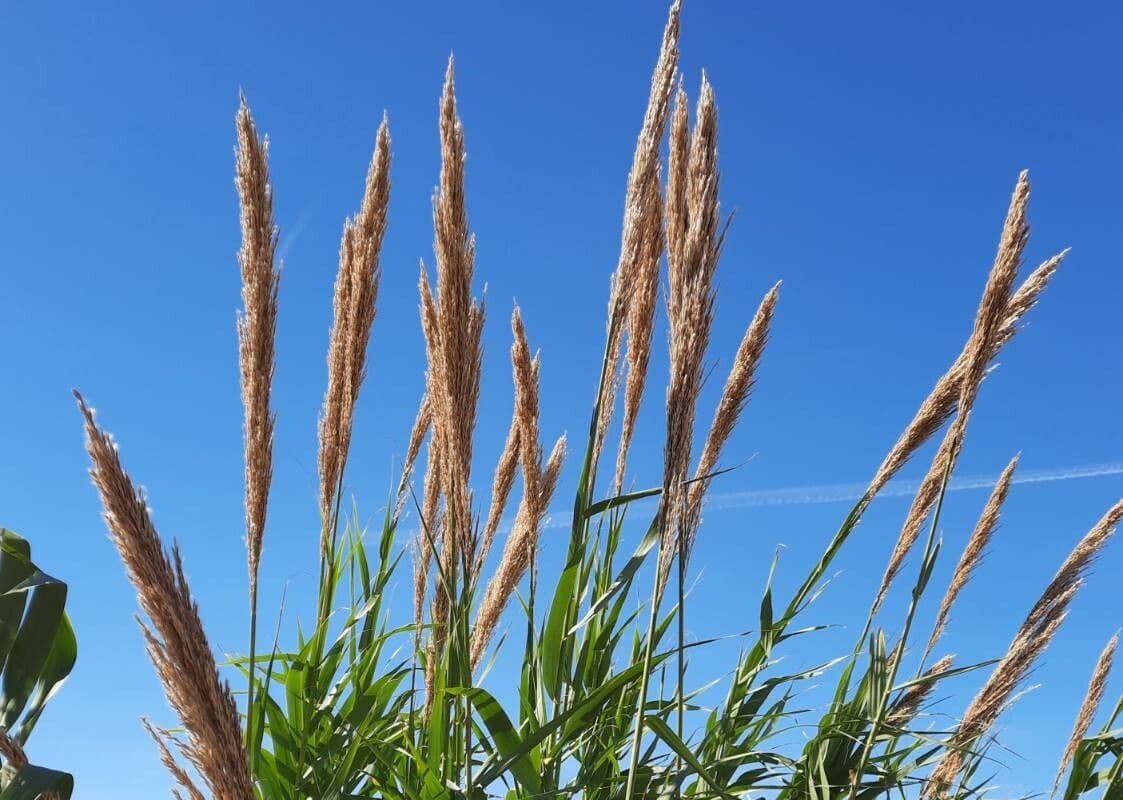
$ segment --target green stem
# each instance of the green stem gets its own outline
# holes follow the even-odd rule
[[[466,799],[469,800],[473,797],[473,787],[472,764],[471,752],[472,748],[471,727],[472,711],[471,700],[469,696],[465,695],[464,700],[464,711],[465,715],[464,720],[465,754]]]
[[[320,590],[317,618],[322,627],[326,628],[327,620],[330,615],[334,594],[334,560],[341,509],[343,478],[342,470],[337,484],[332,512],[329,520],[325,520],[321,541]]]
[[[414,748],[417,749],[419,745],[419,738],[416,723],[416,708],[417,674],[420,667],[419,661],[421,642],[420,629],[414,636],[415,647],[410,672],[410,689],[408,715],[409,723],[409,732]],[[414,764],[412,759],[407,759],[407,777],[412,777]]]
[[[340,513],[343,479],[343,472],[341,468],[335,491],[333,507],[330,518],[322,521],[320,548],[320,570],[319,593],[317,605],[317,624],[311,642],[314,656],[308,666],[308,679],[305,689],[305,701],[309,691],[316,692],[319,678],[319,667],[323,656],[328,620],[333,601],[334,583],[334,554]],[[298,780],[296,790],[302,789],[305,782],[304,772],[307,741],[311,733],[310,727],[312,715],[306,712],[298,750],[297,767]]]
[[[647,692],[649,687],[651,667],[658,616],[658,610],[662,596],[662,584],[661,580],[662,564],[657,563],[647,636],[644,651],[644,665],[641,675],[629,767],[624,800],[632,800],[644,726],[644,714]],[[665,513],[661,510],[660,530],[665,524]]]
[[[676,731],[680,741],[684,741],[685,671],[684,649],[685,639],[685,616],[684,590],[686,567],[683,526],[679,524],[678,529],[677,586],[678,601],[677,616],[677,631],[678,635],[677,650],[677,722]],[[681,757],[676,752],[676,774],[682,769]]]
[[[247,715],[246,744],[249,751],[249,764],[251,777],[255,775],[258,750],[256,742],[254,717],[255,713],[254,704],[255,689],[257,613],[258,606],[257,597],[257,576],[253,575],[251,579],[250,588],[250,612],[248,688],[247,697]]]

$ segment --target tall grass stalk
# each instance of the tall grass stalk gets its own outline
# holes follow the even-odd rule
[[[278,304],[279,274],[274,266],[277,238],[267,160],[268,142],[261,138],[243,96],[237,115],[236,183],[241,211],[242,246],[238,255],[242,278],[244,309],[237,323],[242,398],[244,411],[245,495],[246,539],[249,567],[249,659],[251,674],[248,684],[249,707],[253,707],[258,602],[258,578],[271,479],[274,416],[270,406],[271,386],[275,361],[275,334]],[[250,717],[247,722],[247,737],[252,740],[255,721]]]

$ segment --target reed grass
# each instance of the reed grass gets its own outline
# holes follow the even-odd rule
[[[687,654],[708,642],[686,642],[686,584],[707,495],[758,382],[778,305],[779,283],[768,291],[745,328],[703,438],[697,421],[717,300],[717,270],[730,220],[721,214],[716,91],[703,73],[693,115],[679,69],[680,2],[668,12],[625,191],[620,250],[609,285],[604,351],[583,446],[574,454],[575,490],[565,559],[558,574],[538,575],[543,526],[566,465],[568,438],[561,435],[547,455],[540,378],[544,357],[534,352],[518,305],[511,316],[512,414],[489,487],[472,476],[478,417],[499,406],[481,397],[485,308],[475,293],[475,241],[468,221],[465,173],[467,149],[450,58],[438,106],[440,170],[432,205],[434,272],[422,263],[418,280],[420,327],[425,349],[424,389],[381,525],[364,531],[340,503],[380,284],[380,252],[390,197],[390,137],[385,117],[378,131],[359,212],[344,224],[328,348],[328,382],[319,427],[319,542],[320,578],[313,626],[286,637],[280,627],[269,654],[256,653],[256,590],[271,474],[273,412],[269,395],[278,304],[276,245],[266,147],[243,100],[237,118],[244,310],[239,329],[246,439],[246,521],[251,580],[250,654],[225,665],[247,679],[246,703],[239,709],[211,651],[176,548],[167,551],[113,444],[79,395],[95,479],[111,534],[138,593],[149,654],[184,736],[145,722],[173,779],[190,798],[380,798],[384,800],[477,800],[500,793],[512,800],[771,797],[780,800],[872,799],[881,795],[975,798],[988,788],[980,776],[1002,713],[1017,697],[1123,516],[1121,500],[1077,543],[1004,651],[989,661],[955,666],[949,654],[926,666],[965,584],[976,574],[1009,496],[1017,458],[1006,467],[983,510],[931,620],[924,601],[941,552],[939,520],[985,377],[1050,283],[1067,250],[1018,279],[1028,239],[1029,177],[1020,174],[967,342],[874,471],[870,484],[787,598],[778,597],[770,577],[718,703],[693,684]],[[852,653],[817,660],[813,634],[832,620],[811,609],[829,587],[830,568],[880,491],[938,433],[939,444],[904,521]],[[1114,714],[1100,734],[1090,735],[1116,640],[1102,655],[1061,762],[1067,800],[1102,786],[1123,787]],[[665,299],[669,351],[661,472],[653,477],[629,460],[649,385],[660,289]],[[991,667],[988,679],[950,724],[932,728],[925,711],[936,691],[954,687],[957,676]],[[401,558],[403,534],[413,551],[412,618],[395,625],[384,602]],[[510,708],[486,688],[489,666],[519,649],[516,701]],[[835,680],[830,700],[808,710],[797,699],[810,681]],[[890,591],[919,551],[911,593],[898,608]],[[916,632],[930,623],[912,678],[906,677]],[[599,463],[618,417],[619,435],[613,463],[602,470]],[[656,511],[631,535],[643,498],[657,498]],[[784,659],[798,643],[801,668],[785,673]],[[652,489],[627,490],[628,481],[651,477]],[[504,518],[518,491],[512,523]]]
[[[1052,790],[1053,796],[1057,792],[1066,770],[1072,762],[1078,748],[1085,738],[1106,691],[1108,677],[1111,671],[1119,641],[1119,632],[1111,638],[1098,658],[1084,699],[1078,711],[1071,734],[1064,750]]]
[[[1062,564],[1054,578],[1031,609],[1000,662],[967,707],[951,739],[949,748],[931,773],[927,787],[929,796],[945,796],[960,772],[968,749],[995,724],[999,716],[1012,700],[1036,661],[1047,648],[1066,617],[1070,603],[1083,584],[1087,569],[1112,536],[1123,514],[1123,500],[1108,510],[1104,516],[1078,543]]]
[[[641,342],[649,307],[652,314],[655,307],[644,292],[649,291],[651,260],[659,261],[652,249],[657,239],[659,196],[659,152],[669,114],[670,100],[678,70],[681,0],[673,0],[663,34],[659,55],[653,74],[648,101],[627,181],[619,258],[611,278],[607,322],[606,358],[603,366],[607,379],[601,379],[595,404],[598,410],[594,455],[594,460],[599,458],[615,408],[615,400],[619,382],[618,369],[627,321],[631,319],[634,330],[640,332],[635,342],[637,351],[645,349]],[[631,401],[635,408],[628,414],[633,420],[625,423],[629,428],[633,424],[645,377],[641,377],[643,355],[636,351],[629,359],[635,369]],[[617,471],[622,477],[631,433],[621,444],[622,455],[618,457]],[[640,304],[649,304],[633,314],[631,309],[637,289],[641,292]]]
[[[1001,237],[997,255],[981,299],[973,331],[964,350],[966,356],[956,402],[956,414],[910,507],[900,536],[892,554],[873,605],[873,614],[879,609],[889,588],[919,536],[941,490],[941,481],[953,471],[964,441],[972,407],[987,369],[996,351],[1002,325],[1009,312],[1010,302],[1023,251],[1028,241],[1029,231],[1026,215],[1029,193],[1028,173],[1023,172],[1018,179]]]
[[[237,116],[236,183],[241,211],[242,246],[238,255],[242,278],[244,309],[237,323],[242,398],[244,413],[244,444],[246,539],[249,567],[250,640],[249,647],[251,665],[256,655],[258,581],[272,471],[273,432],[275,419],[270,402],[272,380],[275,367],[275,336],[278,307],[279,273],[275,268],[277,237],[267,159],[268,142],[260,136],[243,95]],[[177,781],[187,786],[178,774]],[[252,696],[253,681],[248,688]]]
[[[925,656],[929,654],[946,629],[953,604],[980,564],[998,525],[1001,508],[1007,497],[1019,458],[1015,456],[1003,471],[987,501],[976,525],[955,568],[939,607],[925,651]]]
[[[272,455],[274,416],[270,406],[271,383],[275,366],[275,334],[278,304],[279,274],[274,267],[277,238],[267,160],[268,144],[258,133],[253,119],[243,97],[236,119],[237,138],[236,181],[241,211],[242,245],[238,255],[242,278],[244,310],[237,323],[242,397],[245,416],[245,509],[251,595],[256,589],[272,473]]]
[[[95,422],[94,415],[80,394],[74,393],[85,422],[86,444],[92,463],[91,476],[104,504],[106,525],[138,594],[138,602],[150,622],[140,622],[148,653],[171,706],[180,719],[187,736],[185,741],[173,740],[182,756],[188,760],[216,800],[252,800],[254,793],[236,705],[228,683],[221,678],[181,563],[178,547],[173,545],[170,554],[164,547],[149,514],[145,497],[134,485],[122,465],[115,442]],[[198,789],[182,769],[175,777],[189,794],[199,795]]]

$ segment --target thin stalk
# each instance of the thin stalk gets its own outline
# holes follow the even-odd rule
[[[677,719],[676,731],[680,741],[684,741],[685,667],[684,651],[685,637],[685,615],[684,590],[686,567],[686,561],[684,557],[684,538],[683,527],[680,523],[678,527],[677,585],[677,631],[678,635],[677,650]],[[680,772],[682,768],[681,756],[676,752],[676,774]]]
[[[624,800],[632,800],[644,725],[643,723],[647,692],[649,687],[651,667],[658,616],[658,610],[662,597],[659,575],[660,566],[657,564],[647,635],[644,650],[644,667],[641,674],[629,767]],[[664,527],[666,518],[665,511],[660,510],[660,530]]]
[[[472,749],[472,733],[471,728],[472,714],[471,697],[465,693],[464,698],[464,740],[466,798],[470,800],[473,796],[473,782],[471,753]],[[470,667],[468,673],[469,683],[473,680]]]
[[[249,676],[247,698],[247,710],[246,745],[249,755],[249,765],[251,780],[256,773],[256,764],[258,749],[254,732],[255,726],[254,721],[255,715],[254,702],[255,690],[257,614],[258,610],[257,585],[256,575],[250,586],[250,618],[249,641]]]
[[[341,468],[336,488],[332,513],[330,519],[324,522],[325,527],[323,539],[325,545],[321,554],[320,573],[321,588],[318,605],[317,621],[325,629],[333,600],[334,586],[334,556],[336,547],[341,506],[344,468]],[[322,654],[322,646],[317,648],[317,662]]]
[[[529,645],[528,652],[529,661],[528,666],[530,697],[534,702],[536,716],[539,711],[537,707],[537,683],[534,679],[536,672],[536,652],[533,645],[536,635],[535,600],[537,589],[537,575],[536,552],[532,549],[529,560],[528,619],[528,629],[527,640]]]
[[[419,749],[420,741],[416,724],[416,706],[417,676],[420,669],[421,637],[421,623],[418,619],[414,636],[415,647],[411,662],[409,709],[409,726],[412,743],[415,749]],[[410,490],[410,495],[417,510],[423,533],[431,541],[421,508],[411,483]],[[413,759],[407,759],[407,777],[412,778],[414,766]]]
[[[317,605],[317,623],[312,640],[314,657],[308,665],[309,678],[305,691],[306,696],[310,688],[315,692],[319,681],[319,667],[322,659],[334,589],[334,558],[340,513],[343,481],[343,469],[341,467],[335,493],[334,505],[330,519],[323,521],[321,544],[319,595]],[[298,754],[297,768],[298,780],[297,789],[302,789],[304,782],[306,743],[311,733],[312,714],[305,713]]]
[[[411,665],[409,707],[408,711],[409,727],[409,732],[412,744],[416,750],[419,742],[416,724],[416,708],[417,674],[420,667],[419,661],[420,647],[420,632],[416,632],[415,637],[415,647]],[[407,759],[407,776],[412,777],[413,767],[413,759]]]

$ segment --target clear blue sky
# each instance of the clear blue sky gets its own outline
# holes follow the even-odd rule
[[[79,797],[153,798],[169,785],[137,716],[173,723],[142,650],[132,591],[101,524],[69,388],[81,387],[120,441],[128,467],[148,489],[161,531],[178,537],[214,643],[227,653],[245,646],[240,417],[235,344],[237,213],[232,180],[233,116],[241,87],[270,139],[284,262],[278,349],[276,475],[265,554],[263,607],[269,615],[288,581],[297,614],[315,576],[315,424],[325,379],[324,357],[340,224],[356,208],[377,122],[387,109],[394,139],[393,194],[379,312],[354,442],[349,488],[368,515],[379,511],[422,387],[422,345],[416,315],[417,258],[431,256],[430,193],[437,177],[436,103],[447,56],[454,50],[468,147],[469,213],[479,241],[477,275],[490,300],[478,474],[489,472],[509,418],[506,314],[517,297],[543,359],[543,433],[583,430],[599,357],[607,277],[616,260],[624,181],[666,10],[661,3],[287,4],[5,3],[0,9],[0,301],[2,305],[0,522],[30,537],[40,565],[70,582],[81,660],[31,743],[35,758],[76,772]],[[1033,264],[1070,244],[1074,253],[983,391],[960,472],[993,475],[1019,450],[1027,472],[1123,460],[1118,315],[1123,171],[1121,11],[1112,3],[781,4],[687,0],[683,26],[683,65],[690,90],[707,68],[720,104],[724,204],[739,210],[723,259],[713,354],[722,370],[759,298],[776,279],[786,282],[760,385],[728,460],[756,459],[720,482],[715,491],[750,491],[864,481],[966,336],[1017,171],[1030,168]],[[1123,491],[1120,475],[1016,487],[987,565],[963,596],[947,644],[964,662],[996,656],[1069,547]],[[782,582],[798,575],[845,514],[845,503],[714,510],[700,536],[692,636],[714,635],[751,627],[768,558],[783,543]],[[1096,654],[1123,618],[1118,592],[1123,541],[1100,564],[1034,680],[1045,685],[1004,717],[1002,740],[1013,752],[1005,793],[1046,787]],[[856,625],[877,581],[908,501],[886,498],[868,516],[815,620]],[[639,485],[658,482],[662,337],[642,423],[634,478]],[[944,517],[945,577],[987,492],[956,492]],[[801,663],[842,652],[854,633],[827,634],[791,658]],[[724,653],[699,658],[698,679],[721,673]],[[545,570],[557,560],[564,533],[546,543]]]

